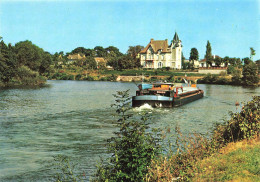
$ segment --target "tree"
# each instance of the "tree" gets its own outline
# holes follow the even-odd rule
[[[98,57],[105,57],[107,55],[105,49],[101,46],[97,46],[94,48],[95,54],[95,56]]]
[[[90,56],[94,57],[95,55],[95,51],[92,49],[87,49],[83,47],[78,47],[71,51],[71,54],[75,54],[80,53],[85,55],[86,56]]]
[[[106,56],[122,56],[123,55],[119,50],[119,49],[113,46],[108,46],[110,47],[105,48],[106,54]]]
[[[182,54],[181,61],[182,69],[187,69],[185,63],[185,58],[183,54],[183,51]]]
[[[222,58],[218,57],[217,56],[214,60],[215,63],[217,67],[221,67],[219,66],[221,65],[223,61]]]
[[[254,47],[250,47],[250,60],[254,61],[253,60],[253,56],[255,55],[255,50],[252,48]]]
[[[257,70],[257,65],[253,62],[252,61],[249,63],[244,65],[242,75],[243,75],[242,80],[244,85],[253,86],[257,85],[259,81]]]
[[[251,60],[247,57],[245,58],[242,59],[242,60],[245,66],[246,65],[247,65],[253,61]]]
[[[199,58],[199,54],[197,49],[196,48],[192,48],[190,52],[189,63],[190,61],[189,66],[191,69],[194,69],[194,61],[198,60]]]
[[[144,46],[138,45],[134,46],[129,46],[127,53],[127,55],[129,55],[132,59],[132,60],[134,63],[134,67],[141,67],[140,58],[138,56],[139,52],[144,48]]]
[[[10,43],[8,46],[4,43],[3,39],[0,43],[0,81],[5,82],[3,83],[7,83],[15,76],[17,65],[17,61],[16,56],[13,49],[12,45]]]
[[[26,40],[26,41],[19,42],[16,44],[15,45],[15,49],[18,61],[19,66],[23,65],[28,66],[31,70],[38,71],[39,71],[39,69],[43,60],[44,50],[35,45],[30,41]]]
[[[88,56],[87,55],[86,60],[85,62],[88,69],[96,69],[97,68],[97,64],[95,60],[92,56]]]
[[[206,60],[207,65],[213,66],[212,65],[212,61],[213,59],[212,54],[211,45],[209,41],[207,41],[206,50],[205,58]]]
[[[199,58],[199,54],[197,49],[196,48],[192,48],[190,52],[190,55],[189,60],[192,61],[200,59]]]

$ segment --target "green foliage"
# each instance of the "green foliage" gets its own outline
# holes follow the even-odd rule
[[[85,77],[84,76],[83,80],[92,81],[94,81],[94,77],[93,77],[89,75]]]
[[[82,76],[83,75],[79,74],[75,76],[75,80],[81,80]]]
[[[214,60],[215,63],[218,68],[223,62],[222,58],[218,57],[217,56]]]
[[[214,132],[214,135],[213,140],[214,140],[220,145],[224,145],[229,142],[233,142],[248,138],[255,137],[253,136],[259,135],[260,127],[260,96],[254,96],[253,99],[243,106],[241,111],[239,112],[241,113],[230,113],[231,117],[231,119],[225,123],[221,125],[217,126],[217,127]]]
[[[7,48],[7,46],[4,42],[3,39],[0,43],[0,82],[3,81],[1,82],[7,83],[15,76],[17,67],[17,61],[15,53],[14,55],[13,47],[9,44]]]
[[[254,47],[250,47],[250,60],[254,61],[253,60],[253,56],[256,54],[254,49],[252,48]]]
[[[119,131],[115,132],[115,136],[108,140],[108,152],[112,153],[108,163],[103,163],[99,165],[96,175],[96,181],[143,181],[150,165],[152,159],[158,155],[160,151],[160,147],[159,142],[160,140],[158,135],[153,136],[150,131],[149,126],[147,122],[147,114],[142,115],[139,121],[133,117],[133,116],[130,112],[131,107],[130,104],[131,97],[129,97],[129,91],[118,91],[116,95],[113,96],[116,98],[116,103],[111,106],[116,107],[116,112],[119,118],[117,122],[117,126],[119,127]]]
[[[97,64],[94,58],[95,57],[87,56],[86,58],[86,62],[85,60],[87,68],[90,69],[96,69],[97,68]]]
[[[191,61],[194,60],[192,61],[197,60],[199,59],[199,54],[197,49],[196,48],[192,48],[190,52],[190,55],[189,60]]]
[[[54,157],[54,169],[56,172],[56,174],[54,178],[55,182],[77,182],[82,181],[82,177],[78,175],[75,174],[75,165],[72,163],[70,161],[68,157],[61,155],[59,155]]]
[[[251,86],[253,86],[258,85],[259,79],[257,70],[257,66],[254,62],[250,62],[250,63],[244,65],[242,75],[243,75],[242,80],[244,85]]]
[[[69,75],[63,72],[58,72],[52,75],[52,79],[61,80],[74,80],[74,75]]]
[[[212,65],[213,58],[212,55],[211,45],[209,41],[207,41],[206,50],[205,58],[206,60],[207,65],[213,66]]]
[[[169,147],[168,152],[164,156],[158,157],[154,160],[149,168],[148,173],[146,177],[146,182],[155,181],[171,181],[175,180],[182,181],[192,181],[197,172],[202,170],[199,167],[198,162],[206,158],[215,154],[222,148],[230,142],[242,140],[246,138],[249,139],[254,137],[259,136],[260,126],[260,96],[254,96],[253,99],[243,106],[240,113],[231,113],[231,119],[225,123],[216,126],[211,137],[208,138],[198,134],[193,134],[188,137],[184,137],[180,131],[178,127],[176,127],[175,135],[177,136],[176,139],[175,147],[177,147],[177,151],[173,153],[172,145],[169,141]],[[257,173],[257,167],[253,166],[248,167],[254,172],[252,173]],[[254,162],[251,160],[250,164],[255,164],[258,162]],[[225,170],[222,168],[221,172]],[[246,155],[247,158],[250,155]]]
[[[235,85],[241,85],[242,83],[242,81],[241,76],[242,78],[241,71],[239,70],[237,70],[233,72],[232,77],[232,84]]]

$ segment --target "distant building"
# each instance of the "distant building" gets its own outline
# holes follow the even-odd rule
[[[210,65],[207,65],[206,60],[207,59],[203,59],[199,61],[199,67],[210,67]],[[214,63],[214,59],[218,57],[221,58],[221,57],[217,55],[213,55],[212,67],[216,66],[215,61]],[[225,64],[223,63],[219,66],[221,67],[225,67]]]
[[[84,60],[86,58],[84,54],[78,53],[76,54],[71,54],[67,57],[68,59],[68,64],[71,64],[76,61],[80,60]]]
[[[151,68],[155,69],[164,67],[168,67],[177,69],[181,69],[182,67],[181,59],[182,55],[182,44],[180,39],[179,38],[177,33],[175,33],[173,40],[172,40],[170,45],[168,45],[168,40],[157,40],[151,39],[147,46],[141,51],[139,53],[141,64],[144,68]]]
[[[96,57],[94,58],[97,64],[97,67],[98,69],[102,67],[103,66],[108,69],[112,69],[112,67],[107,65],[107,60],[102,57]]]

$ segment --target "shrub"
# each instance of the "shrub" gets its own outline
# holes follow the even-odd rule
[[[250,138],[256,135],[259,135],[260,127],[260,96],[254,96],[253,99],[243,106],[241,112],[239,113],[230,113],[231,117],[231,119],[224,124],[222,125],[217,126],[217,127],[214,132],[215,135],[214,135],[213,139],[219,141],[216,143],[221,143],[225,144],[229,142],[233,142],[241,140],[246,138]]]
[[[117,75],[116,77],[113,73],[112,75],[107,77],[107,80],[110,81],[116,81],[117,77]]]
[[[93,77],[89,75],[87,77],[83,78],[83,80],[92,81],[94,81],[94,77]]]
[[[75,80],[81,80],[82,76],[83,75],[79,74],[75,76]]]
[[[143,181],[150,165],[152,159],[158,155],[160,151],[159,139],[158,135],[153,135],[149,132],[149,128],[146,115],[142,115],[139,121],[132,118],[133,114],[129,113],[131,107],[129,101],[132,97],[129,97],[129,89],[128,91],[118,92],[117,91],[117,95],[114,95],[116,99],[116,104],[112,105],[114,106],[119,117],[117,124],[119,128],[119,132],[115,132],[115,136],[108,140],[108,152],[113,154],[110,158],[108,163],[101,163],[98,168],[95,181]]]

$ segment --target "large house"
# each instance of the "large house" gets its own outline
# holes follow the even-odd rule
[[[182,67],[181,59],[182,55],[182,44],[180,39],[179,38],[177,33],[175,31],[175,34],[173,40],[172,40],[170,45],[168,45],[168,40],[155,40],[151,39],[149,43],[143,50],[139,52],[140,61],[143,68],[153,68],[155,69],[164,67],[168,67],[176,69],[181,69]]]

